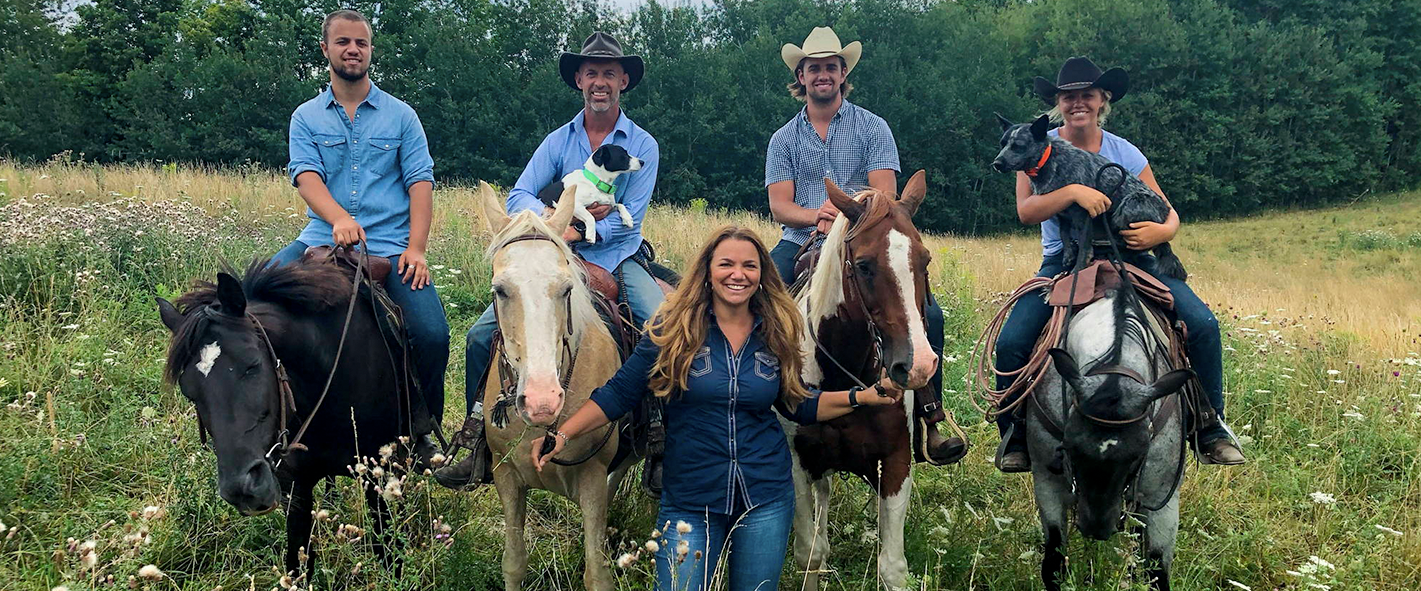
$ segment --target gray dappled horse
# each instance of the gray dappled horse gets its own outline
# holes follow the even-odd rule
[[[1089,539],[1107,540],[1120,529],[1125,505],[1143,522],[1141,547],[1153,588],[1167,590],[1178,524],[1178,487],[1184,468],[1184,418],[1178,393],[1194,373],[1189,369],[1171,370],[1163,347],[1142,321],[1138,298],[1128,287],[1107,292],[1106,296],[1078,311],[1070,321],[1062,348],[1050,350],[1054,366],[1035,387],[1027,404],[1027,434],[1037,506],[1045,537],[1042,577],[1047,590],[1060,590],[1058,578],[1063,571],[1068,512],[1075,510],[1077,528]]]

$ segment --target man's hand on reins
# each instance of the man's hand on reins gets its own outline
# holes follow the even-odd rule
[[[822,234],[828,234],[839,213],[839,209],[827,198],[817,211],[816,224],[816,229]]]
[[[347,215],[342,219],[338,220],[333,224],[332,237],[334,244],[338,246],[350,246],[365,240],[366,236],[363,228],[354,218]]]
[[[431,284],[429,269],[424,251],[410,246],[400,256],[397,272],[402,276],[401,282],[410,284],[411,289],[420,289]]]

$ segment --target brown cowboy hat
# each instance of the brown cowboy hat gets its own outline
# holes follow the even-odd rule
[[[1111,95],[1110,102],[1115,102],[1124,97],[1129,87],[1128,75],[1124,69],[1118,67],[1102,72],[1100,68],[1086,57],[1071,57],[1060,67],[1055,84],[1040,76],[1034,78],[1034,90],[1047,105],[1054,106],[1056,96],[1060,91],[1084,89],[1094,87],[1108,91]]]
[[[641,57],[634,55],[624,55],[620,43],[611,35],[601,32],[595,32],[585,40],[580,53],[565,52],[560,55],[559,68],[562,79],[574,90],[579,90],[576,81],[577,70],[586,59],[599,59],[616,60],[621,63],[629,78],[628,85],[622,92],[630,91],[640,82],[644,74],[644,63]]]
[[[861,56],[862,46],[860,42],[856,41],[844,46],[831,28],[827,27],[815,27],[805,40],[802,48],[788,43],[782,46],[782,59],[791,71],[796,71],[802,59],[840,56],[844,61],[845,76],[853,69]]]

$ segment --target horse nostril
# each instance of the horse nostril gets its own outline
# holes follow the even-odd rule
[[[243,474],[243,480],[247,489],[254,491],[263,487],[271,475],[270,466],[264,459],[259,459],[254,461]]]
[[[912,367],[911,363],[901,361],[892,364],[889,369],[889,377],[899,384],[908,384],[910,380],[910,372]]]

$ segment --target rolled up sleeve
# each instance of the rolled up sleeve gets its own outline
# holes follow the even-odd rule
[[[402,140],[400,148],[400,158],[403,185],[406,190],[415,183],[423,181],[434,182],[434,177],[433,173],[434,163],[429,151],[427,137],[417,114],[411,108],[406,116],[406,120],[402,132]]]
[[[786,418],[800,425],[812,425],[818,422],[817,416],[818,412],[819,396],[823,391],[815,389],[809,389],[810,396],[801,401],[795,408],[790,409],[781,401],[777,401],[775,405],[776,410]]]
[[[649,337],[643,337],[630,357],[607,383],[593,392],[591,398],[603,411],[609,420],[615,421],[634,409],[648,393],[647,383],[650,371],[659,353],[659,349]]]
[[[297,177],[304,172],[313,171],[319,174],[323,182],[327,181],[323,163],[311,131],[302,119],[298,111],[291,116],[288,139],[289,159],[287,170],[290,182],[295,186]]]

